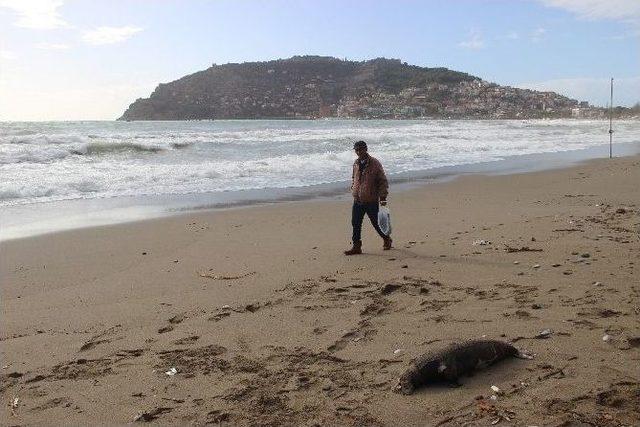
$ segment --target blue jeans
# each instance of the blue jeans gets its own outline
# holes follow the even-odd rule
[[[383,239],[389,237],[383,233],[379,227],[378,222],[378,216],[379,206],[377,202],[371,203],[362,203],[354,201],[352,209],[352,224],[353,230],[352,241],[355,242],[361,241],[361,235],[362,225],[365,214],[368,216],[374,228]]]

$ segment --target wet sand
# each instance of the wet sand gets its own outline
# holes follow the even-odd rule
[[[350,239],[349,201],[303,201],[221,211],[207,211],[134,223],[82,229],[0,243],[1,320],[1,425],[124,424],[134,421],[173,425],[195,424],[260,425],[452,425],[637,425],[640,421],[640,185],[640,156],[592,161],[569,169],[500,176],[471,175],[390,195],[395,249],[386,251],[368,223],[364,228],[364,256],[344,257]],[[483,337],[507,341],[536,355],[533,360],[510,359],[462,380],[463,387],[430,386],[408,396],[393,393],[392,388],[413,357],[454,342]],[[502,390],[494,399],[493,384]]]

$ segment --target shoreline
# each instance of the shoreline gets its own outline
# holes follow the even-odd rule
[[[350,182],[343,181],[302,187],[256,189],[175,195],[137,196],[91,199],[76,199],[9,206],[5,206],[0,219],[4,225],[0,231],[0,242],[89,227],[127,223],[180,215],[205,210],[222,210],[299,201],[332,199],[341,200],[350,195],[345,190]],[[406,172],[389,176],[394,192],[400,192],[420,186],[446,181],[470,174],[493,175],[523,173],[563,168],[608,155],[608,144],[583,149],[508,156],[500,160],[438,167],[426,170]],[[617,158],[640,153],[640,143],[621,143],[614,146]]]
[[[126,122],[130,123],[140,122],[144,123],[151,122],[209,122],[242,121],[320,121],[375,121],[382,120],[405,121],[446,121],[450,120],[455,121],[509,121],[532,120],[543,120],[547,121],[562,120],[590,120],[608,122],[610,118],[607,116],[602,118],[576,117],[571,116],[569,117],[547,118],[475,118],[431,117],[399,119],[348,118],[276,118],[216,119],[154,120],[135,120],[105,119],[69,120],[0,120],[0,123],[70,123],[93,122]],[[639,120],[640,116],[624,116],[620,117],[614,117],[614,120],[629,121]]]
[[[151,220],[81,229],[1,242],[0,273],[3,327],[0,352],[3,362],[1,400],[17,404],[1,413],[2,424],[127,424],[141,414],[150,414],[160,424],[303,425],[487,425],[496,419],[521,425],[562,425],[571,421],[610,426],[640,423],[640,410],[633,402],[640,390],[640,290],[639,286],[640,232],[640,155],[593,160],[566,168],[506,175],[467,174],[447,181],[392,192],[389,203],[394,225],[394,249],[386,252],[368,223],[363,227],[364,256],[344,257],[350,236],[350,200],[310,200],[217,211],[205,210]],[[501,339],[535,354],[534,360],[508,360],[466,379],[460,388],[428,387],[408,397],[391,392],[396,380],[413,358],[442,345],[474,338]],[[492,401],[492,384],[504,391]],[[534,337],[549,328],[547,340]]]
[[[609,121],[609,116],[575,117],[571,115],[564,116],[560,116],[496,117],[454,116],[441,115],[443,116],[425,116],[406,118],[392,117],[394,118],[366,117],[291,117],[230,118],[218,119],[213,118],[195,119],[135,119],[131,120],[119,118],[112,120],[85,120],[92,121],[139,122],[204,122],[227,121],[368,121],[381,120],[414,121],[433,121],[438,120],[445,121],[449,120],[470,121],[491,121],[536,120],[594,120]],[[640,115],[621,115],[614,118],[616,120],[636,120],[640,119]]]

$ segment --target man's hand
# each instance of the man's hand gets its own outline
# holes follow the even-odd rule
[[[381,206],[385,206],[387,205],[387,201],[385,200],[381,200],[380,203]]]

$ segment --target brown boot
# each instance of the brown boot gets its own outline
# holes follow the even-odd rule
[[[362,250],[361,249],[362,245],[362,241],[355,241],[357,242],[353,242],[353,246],[350,250],[344,251],[344,254],[348,256],[353,255],[362,254]]]
[[[390,237],[386,237],[385,239],[384,237],[383,250],[390,250],[392,247],[392,240]]]

